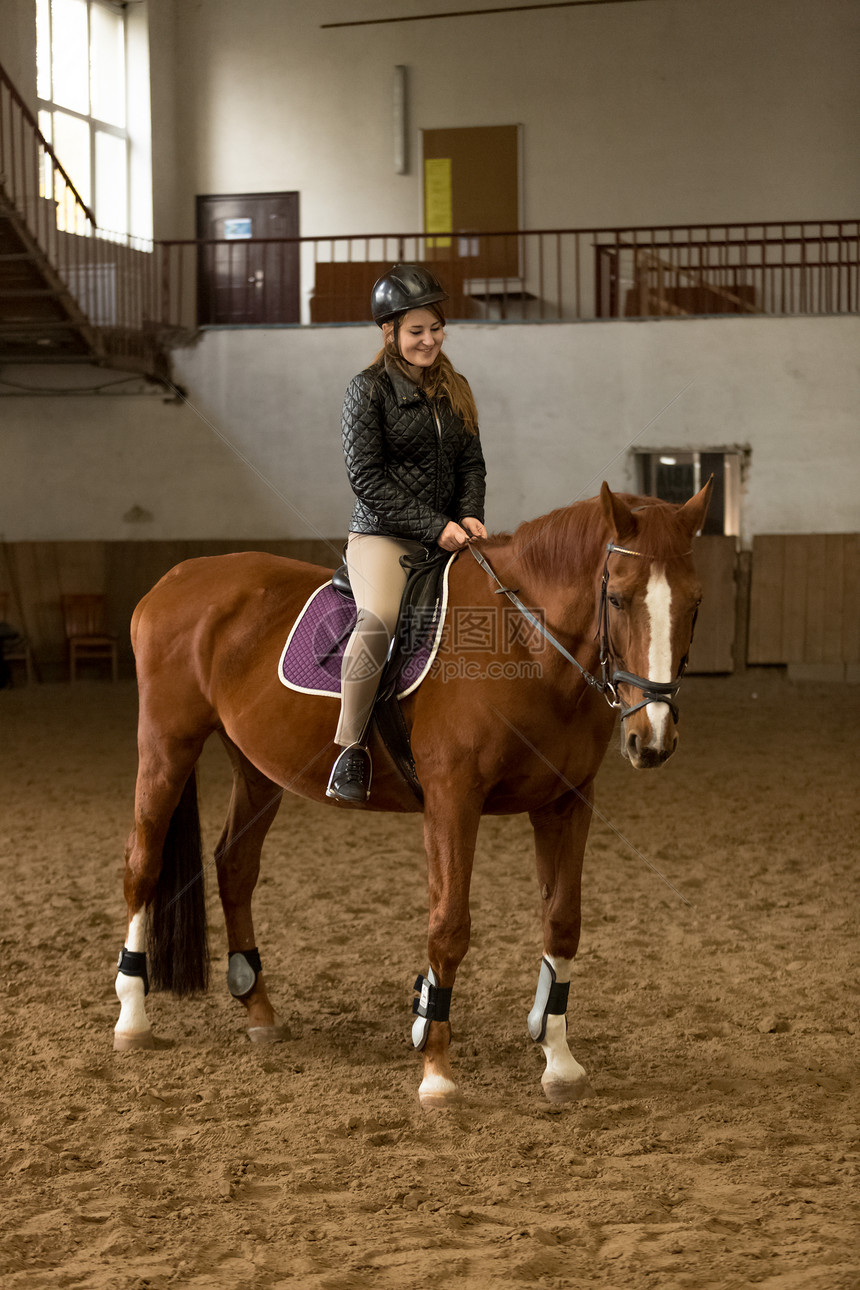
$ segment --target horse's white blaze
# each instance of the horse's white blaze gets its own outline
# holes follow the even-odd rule
[[[565,1016],[557,1014],[552,1014],[547,1017],[546,1033],[541,1045],[546,1061],[546,1069],[542,1077],[542,1083],[576,1084],[586,1079],[586,1072],[574,1058],[568,1047]],[[559,958],[546,953],[544,956],[553,968],[558,983],[570,982],[571,976],[572,960]]]
[[[672,593],[663,568],[652,567],[645,598],[645,603],[649,618],[649,652],[647,677],[657,683],[669,683],[672,679],[671,634],[671,607]],[[652,729],[652,736],[649,746],[653,748],[662,748],[666,737],[670,708],[664,703],[648,703],[646,710]]]
[[[151,1031],[145,1008],[145,992],[143,978],[117,973],[115,988],[121,1006],[119,1018],[115,1027],[115,1035],[138,1034]],[[145,910],[141,909],[133,917],[129,926],[126,941],[126,949],[135,952],[144,952],[146,947],[145,932]]]

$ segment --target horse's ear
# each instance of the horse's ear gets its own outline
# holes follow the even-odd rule
[[[608,484],[604,481],[601,488],[600,496],[601,504],[605,518],[614,531],[615,537],[619,540],[623,540],[632,535],[635,529],[635,521],[632,513],[625,503],[610,490]]]
[[[713,486],[713,475],[711,475],[704,487],[683,506],[679,514],[683,528],[690,539],[703,528],[710,502]]]

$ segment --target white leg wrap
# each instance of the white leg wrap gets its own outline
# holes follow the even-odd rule
[[[145,995],[143,977],[133,977],[118,972],[116,980],[116,993],[121,1005],[120,1015],[115,1028],[115,1034],[134,1034],[151,1031],[145,1008]]]
[[[143,976],[132,976],[118,971],[115,985],[116,993],[121,1005],[120,1015],[115,1028],[115,1039],[124,1036],[150,1036],[151,1030],[145,1008],[145,986]],[[128,930],[125,949],[140,955],[145,953],[145,910],[141,909],[132,918]]]
[[[543,1041],[549,1015],[565,1015],[570,977],[570,961],[545,956],[542,960],[535,1000],[534,1004],[528,1018],[528,1028],[531,1038],[537,1042]]]
[[[426,978],[419,976],[415,986],[416,990],[420,990],[420,995],[413,1003],[413,1012],[417,1015],[412,1027],[412,1038],[414,1047],[420,1051],[425,1047],[429,1033],[430,1024],[432,1020],[448,1021],[450,1003],[451,989],[441,990],[434,970],[430,967]]]
[[[532,1038],[540,1044],[546,1060],[546,1067],[541,1081],[547,1096],[553,1100],[566,1101],[580,1095],[587,1086],[586,1072],[571,1054],[567,1040],[566,1014],[558,1010],[565,1001],[571,975],[572,961],[545,954],[542,962],[535,1002],[529,1016],[529,1032]]]

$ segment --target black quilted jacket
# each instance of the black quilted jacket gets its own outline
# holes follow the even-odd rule
[[[342,424],[344,453],[349,480],[357,499],[349,531],[365,534],[377,534],[433,543],[449,521],[471,516],[484,521],[485,467],[479,436],[468,432],[445,398],[431,401],[395,368],[379,363],[358,374],[351,382],[345,396]]]

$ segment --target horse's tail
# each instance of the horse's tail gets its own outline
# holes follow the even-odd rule
[[[192,771],[185,785],[178,805],[171,819],[164,845],[162,867],[154,896],[149,907],[148,967],[153,989],[169,990],[180,997],[208,989],[209,961],[201,833],[198,807],[196,771]]]

